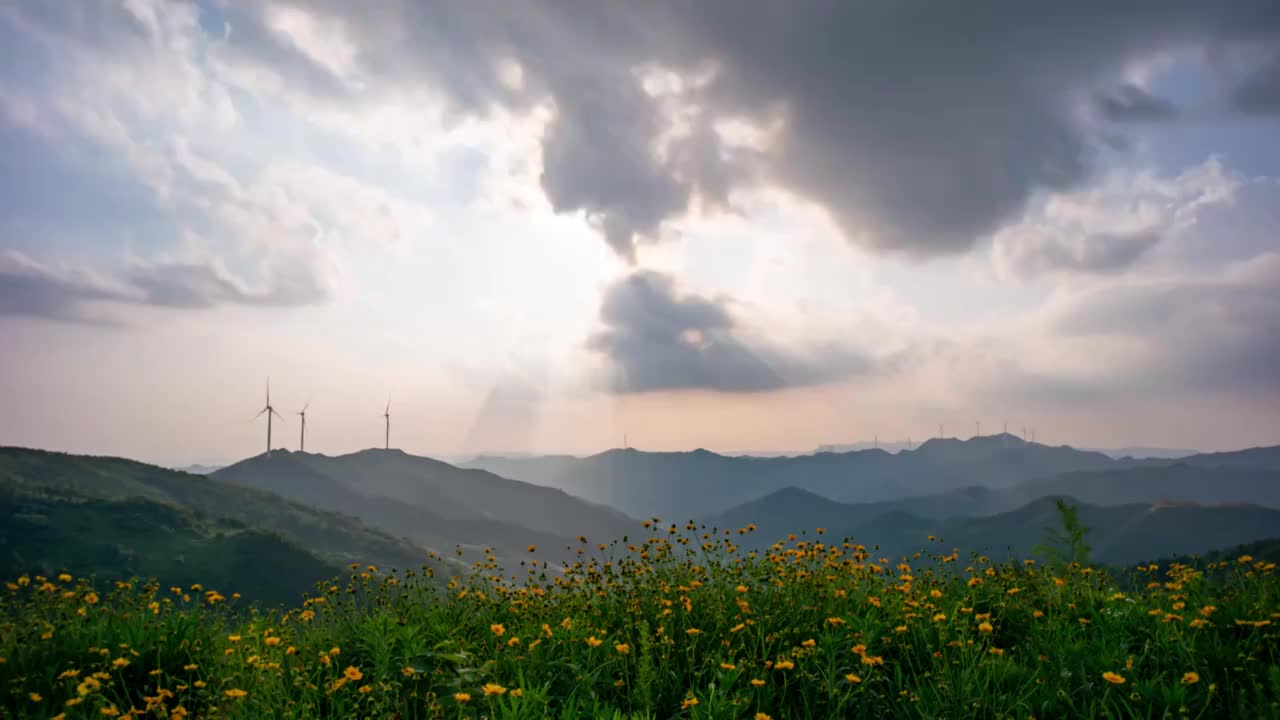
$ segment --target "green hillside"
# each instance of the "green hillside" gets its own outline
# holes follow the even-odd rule
[[[266,601],[293,600],[317,581],[355,562],[416,570],[427,561],[425,550],[387,533],[372,529],[352,517],[304,506],[263,491],[240,487],[199,476],[117,458],[92,457],[17,448],[0,448],[0,568],[25,571],[66,572],[109,579],[150,576],[169,583],[198,582]]]
[[[461,545],[465,558],[487,555],[486,548],[492,548],[499,556],[516,557],[523,555],[529,545],[543,546],[555,561],[576,556],[565,549],[579,534],[603,541],[639,531],[639,523],[613,509],[581,500],[560,490],[510,480],[482,470],[458,468],[447,463],[394,450],[370,450],[339,456],[283,451],[256,456],[219,470],[210,477],[237,485],[269,491],[305,504],[352,514],[364,522],[445,554]]]

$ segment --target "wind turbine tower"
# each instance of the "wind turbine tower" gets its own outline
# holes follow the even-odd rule
[[[309,401],[301,411],[297,412],[301,419],[301,426],[299,451],[304,453],[305,449],[306,412],[309,407]]]
[[[390,416],[389,412],[390,402],[389,398],[384,414],[385,422],[385,449],[389,450],[389,436]]]
[[[981,437],[980,428],[981,422],[975,419],[975,437]]]
[[[258,414],[255,418],[260,417],[265,413],[268,417],[267,434],[267,457],[270,457],[272,446],[271,442],[272,430],[272,416],[283,418],[275,411],[271,404],[270,397],[270,385],[268,377],[266,392],[266,405]]]

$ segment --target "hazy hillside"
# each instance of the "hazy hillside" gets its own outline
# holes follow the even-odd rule
[[[470,465],[520,480],[560,488],[593,501],[613,505],[636,517],[652,515],[675,519],[714,514],[787,487],[796,487],[844,502],[876,502],[973,486],[1006,487],[1022,481],[1077,470],[1105,469],[1122,465],[1102,454],[1024,442],[1012,436],[993,436],[966,440],[929,440],[913,450],[893,454],[880,450],[773,458],[728,457],[702,450],[684,453],[651,453],[632,450],[615,450],[584,458],[557,456],[534,458],[476,458]]]
[[[796,488],[787,488],[760,499],[739,505],[725,512],[704,517],[700,521],[716,527],[735,528],[754,522],[760,531],[755,537],[765,544],[782,535],[810,530],[816,527],[851,527],[889,513],[903,513],[920,518],[940,518],[982,516],[1011,511],[1047,496],[1070,496],[1085,503],[1103,506],[1173,502],[1206,504],[1247,504],[1280,509],[1280,473],[1242,469],[1225,469],[1178,464],[1167,466],[1142,467],[1067,473],[996,489],[976,486],[940,493],[872,503],[842,503]]]
[[[351,561],[417,569],[427,561],[422,549],[386,533],[369,528],[351,516],[319,511],[270,493],[119,458],[81,456],[17,448],[0,448],[0,493],[4,524],[0,563],[7,567],[58,569],[113,578],[138,573],[179,580],[209,571],[242,593],[270,597],[307,590],[318,577],[334,574]]]
[[[1273,537],[1280,526],[1280,510],[1250,506],[1212,507],[1164,504],[1138,504],[1104,507],[1070,501],[1078,507],[1080,522],[1091,530],[1088,539],[1093,548],[1092,560],[1106,565],[1126,565],[1166,555],[1202,553]],[[985,517],[932,519],[901,512],[890,513],[836,532],[837,537],[850,536],[859,543],[879,546],[881,554],[892,557],[925,548],[927,535],[937,535],[940,549],[959,548],[962,554],[975,551],[1002,558],[1007,556],[1034,557],[1033,548],[1043,540],[1044,528],[1059,523],[1052,498],[1042,498],[1010,512]]]
[[[397,450],[368,450],[338,457],[286,451],[253,457],[213,473],[214,479],[266,490],[319,507],[351,513],[370,524],[449,553],[458,545],[475,547],[492,546],[502,554],[514,554],[533,544],[561,548],[578,534],[604,541],[636,531],[638,523],[617,511],[572,496],[560,490],[509,480],[483,470],[459,468],[433,459],[410,455]]]
[[[1258,448],[1226,453],[1210,453],[1175,459],[1114,459],[1102,453],[1026,442],[1009,434],[967,439],[928,440],[913,450],[894,453],[876,450],[770,458],[725,456],[703,450],[680,453],[656,453],[617,449],[589,457],[551,456],[528,458],[477,457],[469,465],[524,481],[556,487],[596,502],[610,504],[636,517],[655,515],[677,520],[693,517],[712,517],[790,486],[845,503],[879,503],[964,490],[960,510],[949,514],[1005,511],[1048,493],[1075,494],[1075,482],[1089,486],[1085,496],[1102,503],[1126,502],[1121,491],[1113,499],[1105,496],[1113,477],[1090,479],[1086,473],[1142,468],[1152,473],[1131,478],[1140,485],[1163,482],[1162,470],[1185,465],[1203,470],[1280,471],[1280,448]],[[1250,493],[1233,499],[1271,504],[1266,477],[1224,474],[1209,477],[1210,485],[1221,482],[1234,491],[1236,484],[1251,485]],[[1044,479],[1048,484],[1002,498],[980,498],[972,488],[1007,489]],[[1188,473],[1173,470],[1167,477],[1178,482]],[[1135,501],[1163,497],[1139,494],[1129,496]],[[1069,473],[1084,473],[1069,479],[1047,481]]]

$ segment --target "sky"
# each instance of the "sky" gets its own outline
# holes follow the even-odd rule
[[[334,454],[382,444],[388,400],[393,447],[447,458],[483,452],[596,452],[623,444],[647,450],[789,451],[869,439],[900,440],[1033,428],[1040,442],[1101,447],[1136,445],[1225,449],[1280,443],[1280,3],[1268,0],[941,4],[929,0],[576,2],[265,0],[15,0],[0,4],[0,444],[126,456],[164,464],[223,463],[265,450],[264,394],[270,377],[275,446],[297,449],[301,408],[308,406],[306,449]]]

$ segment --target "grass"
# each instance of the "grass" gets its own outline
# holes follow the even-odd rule
[[[851,540],[787,540],[757,554],[736,547],[752,527],[729,531],[653,523],[646,537],[596,546],[580,538],[583,561],[563,574],[549,572],[534,547],[519,567],[504,570],[491,558],[442,588],[422,573],[387,573],[373,567],[353,567],[350,576],[321,584],[301,606],[287,611],[250,608],[211,589],[124,582],[96,588],[84,578],[22,576],[0,589],[0,707],[5,717],[101,718],[106,716],[268,718],[845,718],[1280,717],[1280,587],[1273,564],[1245,556],[1218,563],[1212,581],[1190,566],[1144,567],[1138,589],[1124,594],[1107,574],[1075,562],[1045,568],[1030,562],[995,563],[981,556],[961,557],[932,539],[913,557],[890,560]]]

